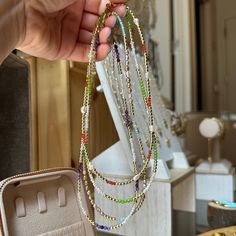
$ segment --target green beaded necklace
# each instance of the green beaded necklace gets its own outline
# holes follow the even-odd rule
[[[86,81],[83,106],[81,110],[82,112],[82,124],[81,145],[78,172],[78,197],[82,212],[91,224],[97,227],[96,228],[108,231],[119,228],[125,224],[133,214],[139,210],[144,200],[145,194],[148,190],[157,172],[157,161],[158,157],[157,142],[157,138],[153,128],[153,118],[151,100],[150,84],[148,72],[148,66],[147,51],[141,30],[139,26],[138,21],[134,16],[133,12],[127,7],[127,12],[126,16],[128,33],[129,31],[130,46],[134,52],[133,29],[134,24],[137,28],[141,42],[141,47],[144,57],[145,70],[146,72],[144,82],[139,69],[139,65],[136,64],[139,82],[149,121],[149,126],[150,144],[148,153],[146,156],[143,150],[142,142],[138,138],[139,147],[141,151],[143,160],[143,165],[140,171],[138,170],[135,150],[133,141],[133,132],[138,130],[138,128],[135,129],[133,125],[133,121],[136,114],[132,94],[132,87],[130,70],[128,42],[127,37],[126,30],[122,20],[118,14],[112,10],[112,6],[108,5],[106,10],[101,16],[98,21],[96,28],[94,32],[89,55],[89,64],[87,70],[87,77]],[[124,60],[125,64],[125,75],[122,73],[121,62],[119,55],[118,47],[116,43],[113,44],[113,51],[116,58],[116,61],[122,75],[125,76],[126,87],[123,91],[122,101],[123,107],[123,115],[126,125],[128,133],[131,150],[133,158],[134,170],[134,177],[126,181],[118,182],[106,178],[100,173],[96,169],[89,160],[88,151],[88,135],[92,88],[93,79],[96,74],[96,42],[99,32],[103,28],[105,19],[111,15],[115,15],[120,24],[121,32],[122,31],[125,50],[125,56]],[[87,173],[96,191],[104,197],[116,203],[121,204],[134,203],[132,208],[128,216],[120,218],[109,215],[105,213],[95,204],[88,188]],[[115,198],[105,193],[99,188],[94,180],[93,174],[107,184],[113,186],[122,186],[135,182],[135,191],[134,196],[124,199]],[[117,224],[110,226],[106,226],[98,224],[88,216],[83,206],[81,195],[81,187],[82,181],[84,182],[87,195],[94,209],[107,219],[118,222]],[[153,156],[154,162],[152,169],[153,174],[151,176],[148,184],[146,184],[146,174],[149,161]],[[140,193],[139,190],[138,181],[143,178],[145,183],[142,191]]]

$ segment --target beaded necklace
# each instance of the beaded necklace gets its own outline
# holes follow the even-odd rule
[[[141,92],[137,91],[137,87],[139,86],[139,80],[138,82],[134,79],[133,83],[136,90],[134,93],[135,96],[133,97],[136,108],[138,105],[139,109],[136,109],[136,113],[138,113],[135,118],[134,116],[133,126],[135,127],[136,131],[136,136],[141,138],[144,139],[144,144],[145,142],[147,146],[151,145],[149,143],[149,138],[147,132],[145,132],[145,128],[148,127],[148,122],[146,119],[145,103],[141,100],[140,101],[139,97],[143,98]],[[108,57],[103,64],[104,64],[104,68],[112,91],[116,99],[117,104],[116,104],[122,114],[122,99],[120,95],[119,97],[119,91],[123,89],[119,82],[117,82],[121,80],[116,79],[119,77],[119,73],[115,73],[116,68],[120,68],[120,66],[118,66],[114,63],[115,59],[114,61],[115,56],[113,55],[109,55]],[[154,128],[156,131],[158,137],[161,138],[163,135],[162,129],[160,128],[160,124],[156,117],[154,117]],[[135,62],[136,67],[139,67],[140,62],[140,58],[137,58],[134,47],[132,49],[133,58]],[[144,73],[143,69],[144,68],[140,67],[141,70],[136,71],[138,78],[142,77]],[[119,47],[122,51],[123,53],[122,46]],[[161,145],[159,141],[157,140],[159,146]],[[143,146],[142,149],[143,151]]]
[[[159,91],[157,89],[156,93],[157,97],[155,100],[156,104],[157,102],[158,112],[158,116],[155,116],[154,119],[154,124],[155,122],[157,132],[160,136],[165,138],[165,143],[170,149],[171,145],[171,140],[168,133],[168,129],[170,132],[170,126],[171,128],[170,121],[170,114],[168,114],[168,111],[164,104],[163,100]],[[142,73],[144,73],[143,68],[141,68]],[[155,80],[152,76],[151,80]],[[152,75],[151,73],[150,75]]]
[[[83,106],[81,110],[82,114],[82,129],[80,155],[78,167],[78,196],[79,202],[82,212],[90,223],[99,229],[110,231],[110,230],[117,229],[124,225],[134,213],[139,210],[144,200],[145,194],[149,189],[157,171],[157,161],[158,157],[157,142],[157,138],[153,126],[153,119],[151,99],[150,85],[148,69],[147,51],[139,24],[132,11],[127,6],[127,12],[126,16],[131,48],[134,54],[135,53],[133,37],[132,38],[133,24],[136,25],[141,41],[141,47],[144,55],[145,71],[145,82],[142,78],[138,63],[136,63],[137,72],[139,80],[140,87],[145,105],[149,123],[149,150],[147,155],[145,155],[141,139],[137,138],[141,155],[143,159],[143,165],[140,171],[137,166],[136,154],[134,146],[133,131],[137,135],[139,130],[135,125],[134,118],[136,114],[133,99],[131,78],[129,60],[129,52],[127,42],[127,37],[124,24],[121,18],[116,12],[112,11],[113,7],[112,5],[108,5],[104,13],[99,18],[97,25],[93,34],[89,56],[89,64],[88,64]],[[123,37],[125,53],[125,75],[126,87],[122,84],[121,95],[122,93],[121,103],[123,107],[123,116],[126,124],[133,161],[134,169],[134,176],[128,180],[119,182],[111,180],[106,178],[100,173],[96,169],[89,160],[88,149],[88,140],[89,118],[92,98],[91,100],[93,78],[96,74],[96,52],[99,32],[104,26],[105,19],[111,15],[115,15],[119,22]],[[96,191],[104,197],[116,203],[121,204],[134,203],[128,216],[122,218],[111,216],[105,213],[95,204],[88,188],[87,173]],[[134,196],[126,199],[117,199],[103,192],[97,185],[94,179],[93,175],[99,178],[107,184],[114,186],[122,186],[135,182],[135,191]],[[117,221],[119,222],[115,225],[109,226],[100,225],[90,218],[84,209],[81,194],[81,186],[83,180],[86,192],[91,204],[94,208],[97,211],[108,220]],[[148,164],[152,156],[154,160],[152,168],[152,174],[147,185],[146,182],[146,175]],[[122,71],[118,48],[116,43],[114,43],[113,48],[120,71]],[[139,190],[139,181],[142,177],[145,183],[141,192]],[[128,99],[124,96],[128,94]]]

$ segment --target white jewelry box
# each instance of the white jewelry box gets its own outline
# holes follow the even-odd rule
[[[1,230],[2,236],[86,236],[95,236],[95,232],[94,229],[85,218],[80,210],[77,194],[77,173],[75,169],[67,168],[57,168],[27,173],[20,175],[14,176],[4,180],[0,184],[0,200],[1,226]],[[84,192],[82,192],[82,198],[86,211],[91,213],[87,206],[87,203]]]

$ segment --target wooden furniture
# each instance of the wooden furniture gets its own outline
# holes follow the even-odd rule
[[[80,145],[81,121],[81,113],[80,111],[82,104],[87,65],[79,63],[71,63],[64,61],[49,61],[25,55],[22,56],[28,61],[30,68],[31,96],[31,138],[32,142],[31,153],[31,170],[43,169],[53,167],[61,167],[76,166],[78,158]],[[91,157],[94,157],[114,143],[118,140],[117,134],[108,108],[103,94],[97,92],[94,87],[94,99],[91,120],[92,125],[90,135],[91,143],[89,152]],[[106,135],[103,134],[106,129]],[[95,83],[98,85],[98,81]]]

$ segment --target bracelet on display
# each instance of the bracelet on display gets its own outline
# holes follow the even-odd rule
[[[225,200],[221,200],[215,201],[217,200],[212,200],[211,202],[216,204],[222,207],[232,209],[236,209],[236,203],[231,201]]]

